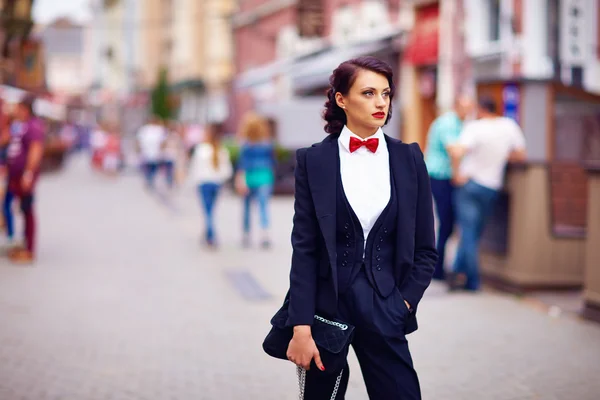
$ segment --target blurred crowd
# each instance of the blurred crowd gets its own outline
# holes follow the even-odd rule
[[[252,216],[257,215],[259,229],[254,229],[261,247],[267,249],[271,244],[269,202],[272,196],[276,178],[277,152],[271,125],[268,120],[252,112],[247,114],[240,125],[237,133],[226,133],[222,124],[184,124],[177,121],[166,121],[153,115],[132,135],[124,134],[116,124],[101,122],[92,126],[66,121],[55,121],[37,117],[34,111],[35,96],[27,96],[15,104],[3,103],[0,112],[0,176],[4,181],[0,186],[0,198],[2,202],[0,225],[4,231],[10,260],[19,263],[32,263],[35,258],[36,219],[34,209],[35,189],[40,173],[60,168],[71,154],[79,152],[89,155],[90,165],[93,170],[109,177],[117,177],[122,171],[131,170],[139,172],[148,191],[170,193],[181,187],[193,188],[198,197],[199,207],[204,217],[204,226],[200,242],[211,249],[217,249],[219,242],[218,227],[214,216],[221,192],[225,186],[240,196],[243,215],[240,225],[240,245],[247,247],[253,244]],[[23,238],[15,234],[20,226],[17,216],[23,217]]]
[[[217,228],[214,216],[220,193],[225,185],[229,184],[243,199],[243,212],[241,244],[246,248],[252,244],[251,220],[254,208],[257,207],[260,228],[259,237],[260,247],[267,248],[271,246],[269,207],[275,181],[276,150],[270,125],[266,119],[254,113],[248,113],[240,125],[238,134],[226,134],[221,123],[212,123],[201,127],[163,121],[154,115],[136,132],[135,141],[136,163],[139,167],[148,190],[153,191],[157,189],[157,176],[164,177],[164,187],[170,191],[181,185],[194,186],[204,216],[205,224],[202,241],[207,247],[214,249],[218,246]],[[115,136],[98,129],[92,135],[92,157],[94,165],[113,174],[124,161],[117,139],[112,146],[109,141]]]
[[[493,99],[483,96],[476,103],[470,97],[462,96],[456,100],[454,109],[439,116],[432,124],[429,130],[425,158],[430,178],[432,192],[436,208],[438,225],[437,240],[437,249],[439,256],[434,275],[435,280],[447,280],[451,290],[477,291],[480,287],[479,246],[488,219],[493,212],[498,195],[504,185],[505,169],[509,162],[524,162],[526,158],[526,147],[525,138],[519,125],[512,119],[499,114],[498,106]],[[457,226],[460,238],[456,257],[446,274],[446,244]]]
[[[100,173],[114,177],[127,168],[133,167],[143,178],[145,186],[150,192],[163,191],[170,193],[182,186],[194,188],[204,220],[201,243],[214,250],[219,246],[219,230],[215,217],[215,209],[225,186],[240,196],[243,215],[240,225],[240,244],[246,248],[253,243],[252,216],[256,214],[258,222],[257,236],[259,245],[265,249],[271,246],[269,205],[277,178],[278,152],[274,140],[273,125],[257,113],[250,112],[242,119],[237,133],[226,133],[222,124],[211,123],[204,126],[163,120],[153,115],[130,137],[122,133],[115,124],[101,123],[92,128],[66,121],[58,124],[35,117],[32,106],[33,98],[26,97],[16,105],[3,105],[0,146],[0,175],[5,182],[0,188],[3,201],[2,222],[10,249],[7,255],[15,262],[30,262],[34,260],[36,220],[34,210],[35,186],[42,169],[51,169],[67,155],[82,150],[89,152],[91,167]],[[492,212],[497,196],[503,185],[506,163],[525,161],[525,141],[521,129],[514,120],[500,115],[493,100],[485,97],[476,101],[464,96],[456,100],[454,109],[439,116],[430,126],[425,154],[438,221],[437,246],[440,255],[434,279],[447,280],[451,289],[478,290],[480,285],[478,260],[479,244],[488,218]],[[446,244],[457,226],[461,236],[456,259],[450,267],[445,256]],[[14,213],[22,215],[24,223],[24,241],[15,240]]]

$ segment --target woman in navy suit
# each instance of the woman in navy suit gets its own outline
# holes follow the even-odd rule
[[[391,104],[395,90],[392,70],[389,65],[373,57],[363,57],[343,62],[331,75],[324,115],[328,136],[321,143],[297,151],[295,206],[292,236],[293,255],[290,276],[289,304],[287,326],[293,327],[294,334],[287,351],[288,359],[306,370],[305,400],[344,399],[349,373],[347,364],[339,371],[330,371],[323,363],[311,333],[314,315],[340,320],[355,326],[352,346],[358,358],[369,396],[373,400],[421,399],[420,388],[405,336],[417,329],[416,313],[419,302],[431,280],[437,258],[435,243],[432,201],[428,175],[421,151],[417,144],[405,144],[384,134],[381,129],[391,117]]]

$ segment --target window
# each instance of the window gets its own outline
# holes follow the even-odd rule
[[[360,35],[363,37],[369,37],[372,33],[386,31],[390,25],[389,20],[389,12],[387,6],[384,2],[377,0],[370,0],[362,3],[359,13],[359,19],[358,23],[360,26]]]
[[[488,0],[489,29],[489,41],[498,41],[500,38],[500,25],[501,15],[500,0]]]
[[[559,79],[561,72],[560,59],[560,55],[559,51],[560,47],[560,28],[559,0],[548,0],[547,14],[546,19],[547,26],[546,28],[548,33],[546,45],[547,47],[547,53],[552,62],[553,68],[553,76],[555,79]]]
[[[332,24],[333,24],[332,35],[334,42],[339,43],[344,43],[352,39],[354,35],[356,26],[356,21],[357,17],[354,12],[353,8],[347,5],[344,5],[337,10],[334,14]]]

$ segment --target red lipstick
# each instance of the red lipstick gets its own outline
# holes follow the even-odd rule
[[[386,117],[384,116],[387,115],[383,112],[376,112],[378,113],[373,113],[372,116],[378,119],[382,119]]]

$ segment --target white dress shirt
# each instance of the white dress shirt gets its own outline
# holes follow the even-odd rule
[[[349,149],[350,138],[354,136],[362,141],[363,139],[351,132],[345,125],[339,137],[340,171],[343,188],[349,203],[361,224],[365,241],[365,245],[370,231],[382,212],[389,202],[391,193],[390,181],[389,154],[384,135],[381,129],[369,138],[379,138],[377,150],[374,154],[364,146],[351,153]]]

